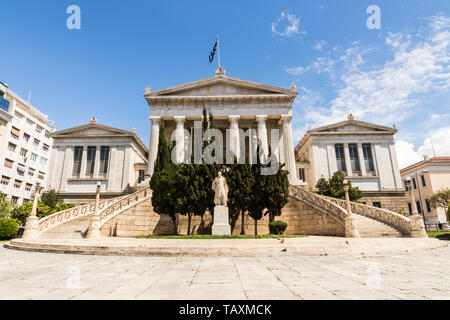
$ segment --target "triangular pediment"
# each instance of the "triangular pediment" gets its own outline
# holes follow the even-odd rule
[[[55,137],[59,137],[82,136],[107,136],[116,135],[118,136],[131,135],[132,133],[128,131],[116,128],[114,128],[98,124],[93,123],[84,125],[63,130],[55,132],[52,136]]]
[[[173,97],[177,96],[190,97],[229,96],[239,96],[270,95],[296,95],[297,91],[262,84],[224,76],[218,76],[189,83],[161,90],[146,93],[146,98],[157,97]]]
[[[349,120],[341,122],[325,126],[310,130],[311,133],[354,133],[363,132],[368,133],[366,132],[383,133],[394,133],[397,131],[395,128],[378,125],[356,120]]]

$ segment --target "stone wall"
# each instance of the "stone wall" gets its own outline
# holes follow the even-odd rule
[[[365,196],[357,201],[359,202],[363,202],[368,205],[373,205],[374,202],[381,202],[381,209],[385,209],[402,214],[408,216],[408,209],[406,201],[404,196]]]
[[[103,236],[133,237],[145,235],[169,235],[174,234],[172,221],[170,217],[166,215],[159,215],[154,212],[151,205],[151,200],[147,200],[133,208],[115,217],[103,226],[101,230]],[[276,217],[276,220],[284,221],[289,224],[285,234],[290,235],[319,235],[344,236],[344,226],[331,217],[304,203],[291,197],[289,202],[283,210],[282,216]],[[211,234],[211,229],[213,221],[212,215],[208,211],[204,216],[204,226],[202,231],[200,217],[196,216],[192,216],[191,223],[191,234]],[[245,234],[251,235],[255,234],[255,221],[245,213],[244,218],[244,224]],[[262,219],[258,221],[258,234],[262,235],[269,234],[269,218],[266,214]],[[187,234],[188,217],[179,215],[177,218],[178,234]],[[239,217],[232,227],[232,233],[237,235],[241,233],[241,217]]]

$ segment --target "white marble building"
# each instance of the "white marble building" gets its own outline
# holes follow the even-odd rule
[[[4,193],[13,203],[20,205],[30,201],[33,190],[37,182],[43,186],[47,183],[49,168],[49,161],[53,140],[50,135],[54,130],[53,125],[48,121],[48,117],[8,88],[6,84],[0,82],[0,175],[1,179],[0,188],[0,192]]]
[[[396,127],[388,127],[355,120],[353,116],[349,115],[346,121],[308,130],[295,149],[299,178],[307,183],[308,188],[314,189],[318,180],[322,177],[329,179],[336,171],[340,170],[344,172],[347,179],[351,181],[353,186],[359,187],[363,192],[365,197],[360,200],[368,204],[406,213],[405,190],[400,174],[394,140],[394,136],[397,132]]]
[[[149,186],[144,183],[147,166],[148,150],[134,131],[129,131],[98,124],[94,117],[88,124],[59,131],[52,134],[54,141],[50,164],[50,177],[47,184],[48,189],[54,188],[64,199],[67,203],[82,204],[92,201],[95,197],[96,182],[101,182],[102,198],[114,197],[133,192],[140,186]]]
[[[249,154],[256,151],[249,148],[249,137],[242,134],[252,128],[251,139],[260,139],[263,152],[267,153],[270,147],[272,152],[282,163],[286,163],[285,169],[289,171],[289,176],[291,183],[300,184],[297,178],[291,123],[292,115],[292,104],[298,94],[295,85],[290,89],[286,89],[228,77],[223,69],[218,69],[213,77],[152,92],[148,87],[145,96],[150,108],[150,119],[152,123],[148,170],[151,176],[157,154],[160,123],[164,121],[168,142],[173,134],[177,142],[177,158],[182,159],[190,141],[189,136],[193,136],[194,127],[201,125],[203,106],[213,114],[215,127],[222,132],[224,139],[223,144],[224,148],[228,145],[231,152],[238,157],[242,155],[243,151]],[[275,135],[273,129],[279,133],[279,139],[273,139]]]

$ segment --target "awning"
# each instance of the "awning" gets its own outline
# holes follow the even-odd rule
[[[11,132],[13,134],[17,136],[20,136],[20,130],[14,127],[12,127]]]

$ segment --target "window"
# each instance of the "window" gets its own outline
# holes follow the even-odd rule
[[[412,178],[412,181],[413,189],[417,189],[417,185],[416,180],[415,178]]]
[[[35,170],[36,169],[30,168],[29,167],[28,175],[30,176],[34,176]]]
[[[408,203],[408,209],[409,215],[412,215],[412,205],[409,201]]]
[[[28,125],[34,125],[35,124],[31,119],[27,118],[26,121]]]
[[[50,138],[50,132],[47,130],[45,130],[45,136],[46,138]]]
[[[23,204],[29,203],[31,201],[29,199],[25,199],[24,197],[23,202]]]
[[[31,191],[32,187],[32,184],[27,183],[25,187],[26,192],[27,191]]]
[[[11,137],[13,137],[15,139],[19,139],[20,134],[20,130],[14,127],[12,127],[11,132]]]
[[[18,197],[14,196],[11,198],[11,202],[15,204],[17,204],[19,199]]]
[[[352,171],[359,172],[361,171],[360,166],[359,158],[358,153],[358,149],[356,144],[350,144],[348,145],[349,149],[349,152],[351,165]]]
[[[341,144],[336,144],[335,147],[336,158],[337,164],[337,169],[341,171],[346,172],[347,171],[345,161],[344,146]]]
[[[299,171],[299,180],[303,181],[304,182],[306,181],[305,176],[305,170],[304,168],[300,168]]]
[[[140,183],[145,180],[145,170],[139,170],[138,184],[139,183]]]
[[[36,161],[37,159],[37,157],[38,155],[34,153],[31,154],[31,159],[32,161]]]
[[[7,169],[8,168],[12,169],[13,165],[13,161],[8,159],[5,159],[4,165]]]
[[[86,171],[86,175],[93,175],[94,171],[95,160],[96,154],[96,147],[89,146],[87,149],[87,156]]]
[[[375,171],[373,157],[372,153],[371,144],[363,144],[362,146],[364,159],[366,170],[370,172],[374,172]]]
[[[429,199],[427,199],[425,200],[426,204],[426,208],[428,213],[431,213],[432,211],[431,205],[430,204]]]
[[[416,201],[416,203],[417,209],[419,213],[423,213],[422,208],[420,201]]]
[[[48,160],[45,158],[41,157],[41,165],[45,166],[46,165]]]
[[[27,153],[27,150],[23,148],[21,148],[20,155],[24,157],[26,157]]]
[[[39,171],[38,174],[38,179],[39,179],[43,180],[45,175],[45,173],[41,171]]]
[[[83,147],[75,147],[74,150],[74,154],[73,165],[72,174],[75,176],[80,174],[81,170],[81,166],[83,150]]]
[[[40,143],[41,142],[37,139],[34,139],[33,145],[36,147],[38,147]]]
[[[36,131],[37,133],[41,133],[43,129],[41,126],[37,125],[36,126]]]
[[[5,176],[2,176],[1,180],[1,184],[4,185],[8,185],[10,180],[10,178]]]
[[[381,202],[373,202],[373,206],[379,208],[383,207],[381,206]]]
[[[422,187],[426,187],[426,185],[425,176],[423,175],[421,175],[421,179]]]
[[[14,188],[19,189],[20,189],[21,185],[22,182],[18,180],[15,180],[14,184]]]
[[[43,148],[42,146],[43,151],[47,152],[49,150],[49,146],[47,144],[43,144]]]
[[[16,148],[16,145],[11,143],[9,143],[8,146],[8,150],[12,152],[14,152]]]
[[[30,135],[29,135],[25,133],[24,133],[23,137],[24,141],[28,142],[30,137]]]
[[[23,119],[24,117],[25,116],[20,113],[16,111],[15,112],[15,116],[20,119]]]
[[[18,165],[17,170],[17,174],[20,176],[24,176],[24,167],[19,167]]]
[[[110,148],[108,147],[103,146],[101,147],[100,160],[100,174],[106,174],[108,173],[109,157]]]

